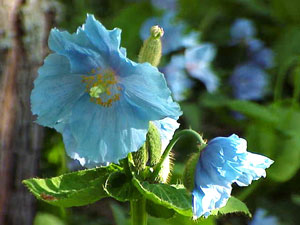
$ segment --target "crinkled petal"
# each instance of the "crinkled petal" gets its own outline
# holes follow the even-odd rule
[[[171,99],[171,93],[168,87],[164,78],[163,74],[159,72],[156,68],[152,66],[148,63],[144,63],[125,68],[121,73],[130,74],[120,78],[120,82],[124,87],[124,96],[127,101],[128,102],[144,115],[145,119],[154,120],[159,120],[168,117],[176,119],[181,115],[180,106]]]
[[[86,22],[83,26],[83,30],[86,35],[91,43],[96,47],[97,47],[99,52],[103,53],[108,56],[112,51],[118,51],[120,47],[121,37],[121,31],[118,27],[112,30],[108,30],[98,21],[97,21],[93,15],[88,14],[87,17]]]
[[[101,67],[105,67],[106,63],[102,56],[97,51],[97,50],[89,40],[86,35],[80,27],[75,34],[71,34],[65,31],[62,32],[56,29],[52,29],[50,34],[48,43],[51,50],[61,55],[66,56],[70,60],[72,72],[75,73],[81,73],[85,74],[90,72],[94,69]]]
[[[81,82],[81,76],[79,75],[67,73],[70,67],[65,58],[56,54],[52,54],[46,58],[45,63],[40,69],[38,78],[34,82],[35,86],[32,92],[31,97],[31,107],[33,114],[38,115],[37,123],[46,126],[54,128],[64,121],[66,116],[70,113],[71,109],[74,104],[80,97],[84,92],[84,87]]]

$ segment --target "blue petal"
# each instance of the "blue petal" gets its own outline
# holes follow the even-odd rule
[[[87,17],[86,23],[84,24],[83,29],[88,38],[93,45],[97,47],[99,52],[103,53],[110,54],[111,51],[118,51],[120,47],[121,37],[121,31],[118,27],[112,30],[107,30],[100,22],[95,19],[93,15],[88,14]]]
[[[134,107],[136,107],[137,111],[147,119],[152,121],[153,120],[159,120],[168,117],[176,119],[181,115],[180,106],[171,99],[171,93],[167,86],[166,82],[162,74],[156,68],[152,66],[148,63],[144,63],[135,65],[125,68],[121,71],[124,75],[120,77],[120,82],[124,87],[124,96],[127,102],[128,102]]]
[[[69,114],[71,109],[74,104],[84,92],[84,87],[81,82],[81,76],[68,72],[70,66],[65,58],[56,54],[52,54],[46,58],[45,63],[39,71],[39,77],[34,81],[35,86],[32,92],[31,97],[31,107],[33,114],[39,115],[38,116],[37,122],[42,125],[56,128],[57,124],[64,122],[65,118]]]
[[[162,145],[162,150],[165,150],[167,146],[172,138],[176,129],[178,129],[180,125],[177,121],[177,120],[169,118],[164,118],[166,119],[155,121],[153,121],[153,122],[157,128],[160,134],[161,141]]]
[[[56,29],[52,29],[50,34],[48,43],[51,50],[56,52],[61,55],[65,56],[69,59],[71,64],[72,72],[77,73],[81,73],[85,74],[90,72],[94,69],[100,67],[104,67],[103,63],[104,61],[100,54],[97,53],[97,50],[91,43],[83,32],[80,27],[75,34],[71,34],[65,31],[61,32]]]
[[[102,164],[108,162],[118,163],[119,160],[126,157],[130,152],[137,151],[142,146],[146,139],[146,134],[148,130],[149,121],[145,120],[138,115],[135,108],[129,105],[122,99],[112,106],[107,108],[98,105],[91,102],[90,103],[89,96],[85,95],[77,102],[72,111],[70,122],[70,126],[72,134],[77,142],[76,149],[67,149],[67,153],[74,158],[76,154],[85,159],[86,163]]]

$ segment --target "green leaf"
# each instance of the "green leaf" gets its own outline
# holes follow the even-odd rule
[[[271,123],[275,123],[279,120],[278,119],[277,115],[273,113],[266,107],[265,107],[253,102],[236,100],[231,100],[226,103],[227,107],[228,107],[232,110],[242,113],[242,114],[251,118],[258,119],[267,122]]]
[[[124,202],[127,201],[139,199],[141,195],[131,181],[131,179],[127,177],[124,173],[119,172],[115,172],[115,173],[110,174],[106,182],[104,187],[104,191],[111,197],[116,199],[116,200]]]
[[[90,204],[99,200],[107,196],[106,192],[102,189],[109,174],[116,171],[120,170],[118,166],[110,165],[111,166],[78,171],[51,178],[41,179],[34,178],[25,180],[23,182],[28,189],[34,194],[37,199],[42,200],[52,205],[65,207],[80,206]]]
[[[222,215],[232,213],[243,213],[250,217],[251,217],[251,214],[245,203],[236,198],[231,196],[228,201],[226,205],[223,207],[219,209],[215,210],[212,211],[211,215]]]
[[[164,218],[167,219],[171,218],[175,215],[175,211],[172,209],[167,208],[161,205],[155,203],[149,200],[147,200],[146,205],[146,210],[148,214],[154,217],[160,218]]]
[[[191,194],[187,192],[185,188],[182,185],[178,186],[173,186],[165,184],[159,183],[161,184],[151,184],[147,182],[141,182],[137,179],[133,178],[132,182],[140,192],[145,198],[167,208],[172,209],[178,213],[183,215],[192,217],[192,198]]]

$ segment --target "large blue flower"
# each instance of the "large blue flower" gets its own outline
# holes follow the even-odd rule
[[[31,94],[32,112],[38,116],[37,123],[53,128],[62,133],[67,152],[69,156],[80,161],[82,165],[89,166],[101,165],[112,162],[118,163],[120,159],[126,157],[128,153],[136,151],[142,146],[145,141],[150,121],[160,120],[168,117],[176,119],[181,115],[180,109],[177,103],[173,102],[171,95],[163,76],[157,69],[148,63],[138,64],[126,58],[126,50],[120,47],[120,29],[108,30],[91,15],[87,15],[86,23],[73,34],[66,32],[61,32],[56,29],[52,30],[49,39],[49,47],[54,53],[49,55],[45,60],[44,64],[39,70],[39,75],[35,82],[35,86]]]
[[[267,157],[252,153],[247,152],[247,143],[245,139],[240,138],[234,134],[228,137],[219,137],[212,139],[201,153],[196,167],[195,176],[195,186],[193,192],[193,209],[194,217],[197,218],[203,215],[203,216],[207,217],[212,210],[225,206],[230,196],[232,188],[232,183],[235,183],[240,186],[248,186],[252,181],[266,176],[265,168],[266,169],[274,162]]]
[[[190,75],[195,78],[203,82],[208,92],[214,92],[217,88],[219,84],[219,82],[218,78],[213,71],[210,65],[216,54],[216,52],[215,48],[212,44],[204,43],[206,44],[197,45],[197,46],[186,49],[185,54],[186,68]]]
[[[230,82],[233,88],[234,96],[239,99],[244,100],[259,100],[265,95],[268,82],[267,75],[257,64],[253,63],[245,63],[247,64],[240,65],[236,67],[230,79]]]
[[[167,54],[173,51],[175,51],[185,47],[190,47],[196,44],[199,37],[199,33],[193,32],[188,35],[184,35],[184,31],[186,28],[186,24],[181,22],[175,22],[175,15],[172,11],[164,14],[161,18],[155,17],[150,18],[144,22],[141,28],[140,33],[140,37],[144,40],[148,38],[150,34],[150,28],[155,25],[158,25],[164,29],[164,34],[162,38],[162,53]]]

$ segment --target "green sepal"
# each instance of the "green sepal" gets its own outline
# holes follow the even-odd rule
[[[249,217],[251,217],[252,216],[250,212],[245,203],[244,203],[238,199],[232,196],[231,196],[228,201],[226,205],[223,207],[219,209],[213,210],[211,213],[211,215],[217,215],[215,216],[222,215],[233,213],[243,213]]]
[[[149,155],[149,165],[152,167],[156,165],[160,160],[162,152],[161,151],[161,143],[160,134],[158,130],[155,125],[151,122],[149,124],[149,129],[147,135],[146,141],[146,145]]]
[[[110,166],[84,170],[69,173],[56,177],[43,179],[35,178],[24,180],[23,179],[23,183],[36,198],[40,200],[44,201],[52,205],[63,207],[81,206],[90,204],[95,202],[103,198],[108,196],[104,190],[103,185],[105,184],[106,180],[110,173],[121,170],[121,168],[117,166],[112,164]]]
[[[135,168],[137,169],[135,170],[141,171],[145,169],[148,161],[148,153],[146,145],[146,143],[144,143],[144,144],[137,152],[133,152],[132,154]]]
[[[109,196],[119,201],[123,202],[132,200],[136,200],[142,197],[142,196],[135,186],[133,184],[131,181],[131,178],[130,178],[125,174],[121,172],[116,172],[109,175],[104,186],[104,190],[107,194]]]
[[[144,42],[139,54],[139,58],[138,59],[140,63],[147,62],[154,66],[158,66],[159,62],[160,64],[160,60],[162,53],[162,46],[161,39],[160,39],[163,35],[163,29],[157,26],[153,26],[150,31],[150,37],[146,40]]]
[[[194,187],[194,175],[196,170],[196,166],[199,159],[200,153],[200,152],[196,153],[193,153],[188,160],[185,165],[185,168],[183,176],[183,181],[184,185],[188,191],[192,191]]]

